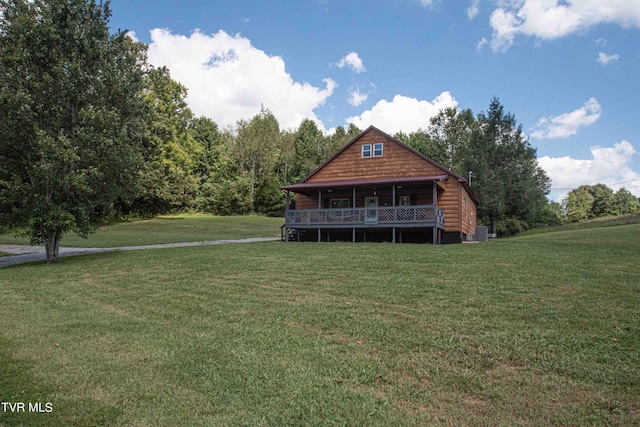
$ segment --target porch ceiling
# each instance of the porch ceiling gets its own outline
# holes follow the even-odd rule
[[[281,187],[282,190],[300,193],[306,193],[314,190],[339,188],[377,186],[388,185],[404,185],[431,182],[438,182],[447,179],[448,175],[442,175],[438,176],[399,177],[387,178],[378,178],[354,180],[337,181],[329,182],[322,182],[300,183]]]

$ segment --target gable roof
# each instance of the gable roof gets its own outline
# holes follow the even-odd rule
[[[300,190],[313,187],[318,189],[322,183],[306,183],[315,175],[351,146],[355,144],[363,137],[371,132],[376,132],[385,138],[385,139],[394,143],[437,168],[444,172],[436,176],[429,176],[417,177],[417,181],[441,181],[445,179],[449,176],[456,178],[467,191],[477,205],[479,202],[477,197],[469,185],[466,179],[438,163],[414,149],[397,139],[387,134],[374,126],[369,126],[367,129],[354,138],[324,162],[305,177],[297,184],[281,187],[283,190],[292,191]],[[365,180],[345,180],[341,183],[349,186],[366,184]],[[390,182],[396,182],[401,178],[397,178],[392,180],[377,180],[377,183]],[[331,182],[333,187],[339,184],[336,182]]]

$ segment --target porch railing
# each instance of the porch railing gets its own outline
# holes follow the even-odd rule
[[[444,210],[431,205],[421,205],[417,206],[407,206],[363,208],[320,209],[302,210],[289,210],[286,215],[286,227],[307,226],[332,227],[361,227],[402,226],[435,226],[444,227]]]

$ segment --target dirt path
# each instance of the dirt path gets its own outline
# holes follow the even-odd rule
[[[195,242],[187,242],[137,246],[131,246],[107,248],[60,248],[59,257],[65,257],[93,253],[120,251],[127,251],[151,249],[159,249],[183,247],[201,246],[236,243],[249,243],[281,240],[274,236],[273,238],[250,238],[231,240],[222,240]],[[0,252],[14,254],[9,256],[0,257],[0,268],[31,262],[42,261],[46,259],[44,247],[40,246],[8,245],[4,244],[0,244]]]

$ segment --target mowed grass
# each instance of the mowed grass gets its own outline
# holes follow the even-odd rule
[[[0,425],[268,426],[283,425],[419,425],[640,425],[640,225],[626,226],[545,234],[479,244],[439,246],[425,245],[293,243],[273,242],[99,254],[62,259],[60,265],[23,265],[0,270],[0,400],[4,402],[51,402],[53,413],[0,413]]]
[[[120,222],[101,227],[99,231],[90,235],[85,239],[73,233],[66,234],[61,241],[61,246],[68,247],[114,247],[144,245],[199,241],[234,239],[254,237],[273,237],[280,236],[280,226],[285,223],[283,218],[273,218],[254,215],[250,216],[216,216],[204,214],[181,214],[160,216],[149,219]],[[13,244],[29,244],[29,238],[18,236],[14,233],[0,234],[0,243]]]
[[[598,218],[590,220],[553,226],[544,227],[527,230],[519,234],[519,236],[523,236],[544,233],[563,231],[567,231],[598,228],[636,224],[640,224],[640,213],[631,213],[631,214],[609,217]]]

